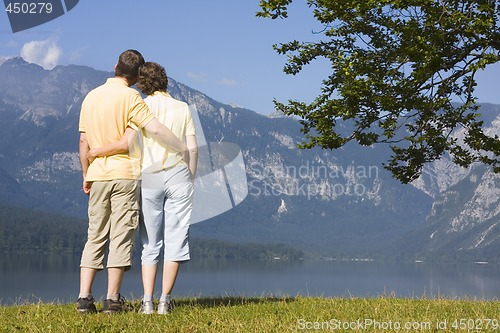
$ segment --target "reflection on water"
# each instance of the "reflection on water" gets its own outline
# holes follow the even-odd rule
[[[205,260],[197,259],[183,265],[174,291],[175,297],[210,296],[272,296],[291,295],[338,297],[375,297],[383,295],[394,295],[398,297],[430,297],[488,299],[500,299],[500,267],[496,265],[462,264],[400,263],[360,262],[335,262],[313,261],[289,262],[283,261]],[[77,298],[79,282],[79,257],[71,256],[10,255],[5,254],[0,257],[0,304],[20,303],[25,301],[64,302],[74,302]],[[126,273],[121,292],[128,298],[139,298],[142,293],[139,262],[135,262],[131,271]],[[93,290],[94,297],[99,298],[105,295],[107,273],[103,271],[98,273]],[[159,281],[156,290],[160,290]]]
[[[78,267],[80,261],[79,257],[71,255],[41,255],[3,254],[0,258],[0,272],[14,272],[22,274],[24,272],[30,273],[37,272],[54,272],[56,271],[61,273],[73,271],[75,267]]]

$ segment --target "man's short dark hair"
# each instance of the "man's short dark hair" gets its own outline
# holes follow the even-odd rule
[[[165,70],[162,66],[157,63],[153,62],[147,62],[139,68],[138,82],[137,86],[145,95],[150,95],[157,91],[167,91],[168,79]]]
[[[140,51],[130,49],[123,52],[119,57],[118,62],[115,68],[115,74],[116,76],[125,78],[130,81],[133,81],[137,79],[139,69],[145,62],[145,61]]]

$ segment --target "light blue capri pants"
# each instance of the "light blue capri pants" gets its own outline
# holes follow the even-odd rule
[[[190,172],[185,163],[181,163],[175,167],[151,174],[143,173],[141,190],[142,198],[142,208],[143,218],[140,222],[140,234],[142,245],[142,265],[157,265],[160,259],[162,246],[164,249],[164,261],[186,261],[190,259],[189,250],[189,232],[193,194],[194,190]]]

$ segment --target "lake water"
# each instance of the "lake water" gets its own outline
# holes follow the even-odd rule
[[[398,297],[426,298],[477,299],[500,299],[500,266],[490,264],[443,264],[419,263],[393,263],[338,261],[308,261],[290,262],[278,260],[269,261],[205,260],[191,260],[182,266],[173,294],[174,297],[256,296],[300,296],[349,297],[375,297],[383,295],[394,295]],[[76,301],[79,284],[79,257],[69,256],[27,256],[3,254],[0,260],[0,304],[17,304],[27,301],[59,302],[64,303]],[[130,272],[126,272],[121,293],[128,299],[140,298],[142,292],[140,273],[140,263],[136,263]],[[93,291],[94,297],[98,299],[105,296],[107,271],[98,272]],[[156,291],[161,289],[158,283]]]

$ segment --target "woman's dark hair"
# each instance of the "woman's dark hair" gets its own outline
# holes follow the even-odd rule
[[[129,49],[123,52],[119,57],[118,63],[115,68],[115,74],[116,76],[125,78],[130,81],[135,81],[137,78],[139,69],[145,62],[145,61],[141,53],[136,50]]]
[[[139,71],[138,82],[137,86],[145,95],[150,95],[157,91],[167,91],[168,79],[165,70],[162,66],[157,63],[153,62],[146,62],[140,67]]]

